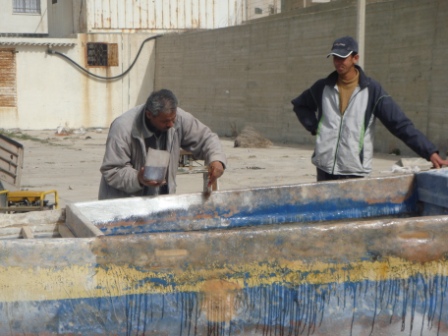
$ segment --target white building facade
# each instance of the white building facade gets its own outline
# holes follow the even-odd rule
[[[47,1],[35,0],[0,0],[0,36],[3,36],[7,34],[10,36],[14,35],[18,36],[22,34],[37,36],[44,36],[48,35],[47,5]]]
[[[163,34],[184,32],[190,30],[208,30],[242,24],[248,20],[276,13],[268,4],[279,0],[143,0],[136,1],[124,0],[0,0],[0,127],[6,129],[18,128],[27,129],[50,129],[60,127],[76,128],[83,127],[108,127],[113,119],[130,108],[145,101],[150,92],[154,89],[154,73],[157,67],[154,63],[155,41],[152,37]]]

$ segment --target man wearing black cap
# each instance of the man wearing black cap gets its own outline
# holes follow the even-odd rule
[[[378,118],[390,132],[400,139],[417,154],[431,162],[436,169],[448,164],[448,160],[444,160],[439,156],[437,148],[418,130],[414,126],[412,122],[388,94],[384,90],[378,82],[368,77],[357,64],[359,58],[357,42],[349,35],[335,40],[327,57],[332,56],[335,71],[326,78],[319,80],[296,98],[292,100],[293,110],[301,123],[312,135],[316,135],[316,143],[311,162],[317,167],[317,181],[333,180],[368,176],[372,170],[375,119]]]

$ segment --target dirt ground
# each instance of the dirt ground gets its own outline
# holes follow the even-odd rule
[[[69,203],[96,200],[100,177],[99,169],[103,158],[104,150],[108,129],[69,130],[49,130],[30,131],[20,130],[8,130],[10,137],[24,146],[24,162],[20,186],[22,190],[46,191],[55,189],[58,193],[61,207]],[[286,146],[275,144],[268,148],[234,148],[234,139],[228,138],[220,138],[228,159],[228,166],[224,174],[219,181],[219,190],[224,190],[279,185],[314,182],[316,177],[315,168],[310,162],[312,147],[294,145]],[[177,178],[178,194],[184,193],[201,192],[203,188],[203,177],[201,171],[202,161],[190,161],[192,167],[181,168]],[[377,154],[374,159],[372,176],[381,176],[400,173],[393,170],[394,164],[401,158],[393,155]]]

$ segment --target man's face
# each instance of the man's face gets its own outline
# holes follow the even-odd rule
[[[346,58],[342,58],[337,56],[333,56],[333,63],[336,70],[339,75],[345,75],[351,71],[354,67],[358,60],[359,56],[358,54],[354,55],[350,55]]]
[[[164,112],[160,113],[156,116],[153,116],[150,111],[146,111],[146,116],[149,120],[150,122],[158,131],[165,132],[169,129],[173,127],[176,119],[177,111],[176,109],[171,109],[167,112]]]

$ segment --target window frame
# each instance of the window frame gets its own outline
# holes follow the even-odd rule
[[[86,67],[91,68],[99,67],[100,68],[118,66],[118,43],[96,42],[86,42]],[[95,56],[95,50],[91,51],[94,47],[104,49],[99,51],[104,54],[102,55]],[[104,62],[94,62],[94,58],[100,59],[100,61],[106,61]]]
[[[41,15],[42,6],[41,5],[41,0],[13,0],[12,9],[13,14],[28,14]]]

